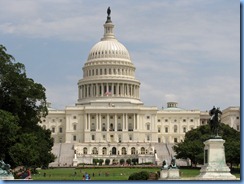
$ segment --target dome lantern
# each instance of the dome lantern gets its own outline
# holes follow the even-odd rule
[[[100,40],[104,41],[103,40],[115,39],[115,37],[113,31],[114,26],[111,20],[111,16],[110,15],[111,11],[110,7],[108,7],[107,11],[108,17],[107,15],[107,19],[104,25],[104,37]]]

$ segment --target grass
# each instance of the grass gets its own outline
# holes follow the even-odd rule
[[[128,180],[128,177],[133,173],[143,171],[153,172],[154,173],[160,171],[160,167],[142,168],[125,167],[115,168],[106,168],[98,167],[96,168],[82,168],[78,169],[72,168],[55,168],[51,169],[39,170],[39,174],[32,174],[32,179],[35,180],[83,180],[83,175],[86,173],[90,174],[91,180]],[[200,169],[196,168],[181,168],[180,170],[181,178],[191,178],[196,176],[200,174]],[[233,174],[238,178],[240,178],[240,172],[234,172]]]

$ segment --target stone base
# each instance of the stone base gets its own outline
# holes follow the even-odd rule
[[[14,178],[11,174],[10,176],[0,176],[0,180],[14,180]]]
[[[169,169],[168,172],[168,179],[180,179],[179,169]]]
[[[229,168],[226,164],[225,158],[224,143],[225,141],[222,139],[210,139],[204,142],[205,146],[204,151],[205,149],[204,156],[204,163],[205,163],[202,167],[200,171],[200,175],[196,177],[196,180],[236,180],[236,177],[230,173],[230,169]]]
[[[179,169],[168,169],[164,170],[161,170],[160,172],[160,176],[159,180],[175,180],[180,179]]]
[[[161,170],[160,173],[160,179],[167,179],[168,175],[168,169],[163,169],[165,170]]]
[[[77,159],[73,159],[73,166],[77,166],[78,164],[78,160]]]

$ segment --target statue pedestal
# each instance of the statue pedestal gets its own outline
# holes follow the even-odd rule
[[[210,139],[204,142],[205,145],[204,150],[204,164],[201,169],[200,174],[196,179],[201,180],[235,180],[236,178],[235,176],[230,173],[230,168],[226,165],[225,154],[224,146],[225,140],[221,139]]]
[[[168,169],[162,169],[160,172],[160,176],[159,180],[175,180],[180,179],[179,169],[175,168],[172,169],[172,168]]]
[[[168,172],[168,178],[166,179],[180,179],[179,169],[178,169],[172,168],[174,169],[169,169]]]
[[[14,180],[14,179],[13,175],[10,175],[6,176],[0,176],[0,180]]]
[[[167,179],[168,175],[168,169],[164,169],[160,171],[160,179]]]

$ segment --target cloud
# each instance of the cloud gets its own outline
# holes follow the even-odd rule
[[[79,72],[82,77],[82,67],[87,58],[89,50],[88,46],[94,45],[103,35],[103,25],[106,19],[106,8],[111,5],[112,13],[112,20],[115,25],[115,37],[128,48],[133,62],[136,68],[136,78],[141,81],[141,98],[146,104],[160,106],[171,99],[179,101],[179,106],[194,108],[205,109],[214,102],[226,105],[239,104],[240,96],[240,23],[239,2],[234,3],[227,0],[178,0],[148,1],[144,0],[126,1],[111,1],[51,0],[13,0],[0,2],[0,38],[6,40],[10,38],[21,38],[33,46],[27,46],[23,42],[17,50],[19,55],[28,64],[27,68],[31,68],[33,78],[41,79],[52,78],[44,82],[47,89],[47,94],[50,101],[61,107],[67,104],[72,104],[77,98],[77,76],[67,79],[69,70],[76,75]],[[46,71],[43,78],[37,71],[41,65]],[[32,57],[38,64],[27,62],[28,57],[23,55],[33,55]],[[44,42],[53,42],[57,40],[56,44],[48,44],[40,49]],[[78,58],[80,59],[80,68],[76,67]],[[37,55],[41,49],[43,55]],[[63,45],[64,49],[58,49]],[[7,42],[11,45],[18,45]]]

